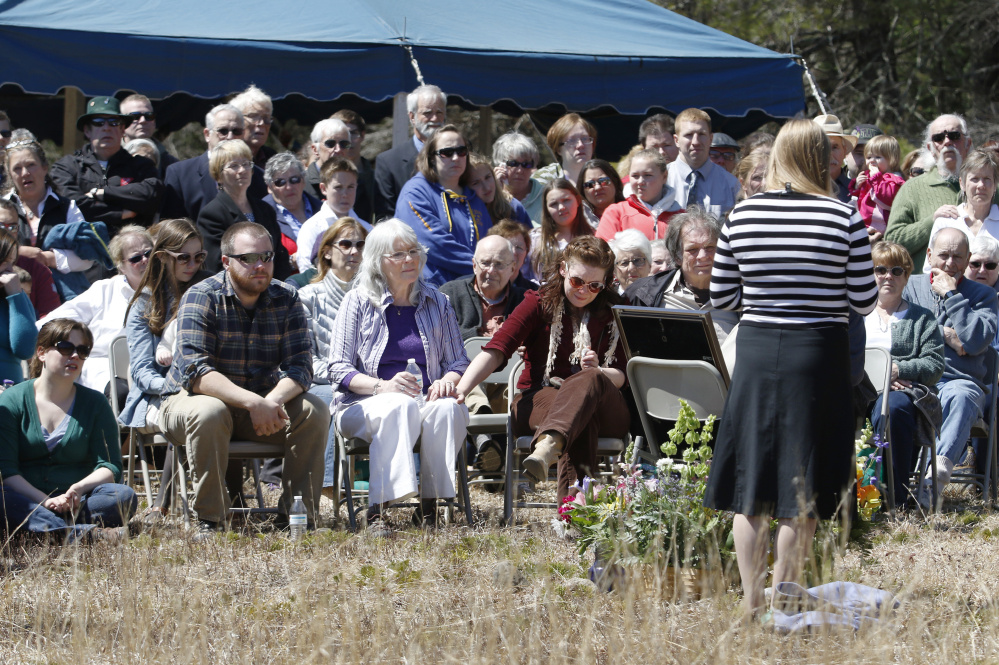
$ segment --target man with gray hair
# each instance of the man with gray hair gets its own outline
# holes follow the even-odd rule
[[[414,132],[412,139],[381,153],[377,158],[375,170],[375,206],[376,220],[394,216],[397,199],[402,187],[414,174],[416,157],[425,142],[441,127],[446,123],[446,95],[435,85],[422,85],[413,90],[407,97],[407,105],[409,120]]]
[[[218,184],[209,172],[209,151],[224,139],[243,138],[245,127],[242,112],[231,104],[221,104],[210,110],[206,116],[204,133],[207,149],[203,154],[171,165],[166,169],[164,194],[161,215],[161,219],[184,218],[196,221],[203,207],[216,198],[219,190]],[[262,200],[268,193],[261,168],[254,166],[252,180],[247,194],[250,199]]]
[[[958,218],[957,205],[960,193],[959,175],[962,165],[972,146],[972,142],[965,119],[957,114],[946,114],[938,117],[927,126],[924,139],[925,146],[935,160],[935,164],[927,173],[905,182],[894,199],[884,239],[902,244],[913,259],[915,275],[921,273],[934,220],[939,217]]]
[[[944,374],[936,386],[941,405],[943,421],[936,442],[937,466],[937,482],[941,488],[949,482],[955,465],[964,453],[972,426],[982,415],[991,382],[985,356],[996,335],[999,306],[995,290],[964,276],[970,257],[969,241],[964,232],[954,228],[945,228],[937,232],[926,252],[931,268],[930,274],[913,274],[903,292],[903,299],[933,311],[943,332],[945,360]],[[929,507],[929,481],[924,479],[916,499],[924,508]]]
[[[174,155],[167,151],[166,147],[155,138],[157,129],[156,116],[150,100],[146,96],[139,94],[131,94],[120,102],[120,112],[131,119],[129,124],[124,131],[123,144],[127,145],[131,141],[138,139],[146,139],[152,142],[159,156],[159,172],[162,179],[168,166],[179,161]]]
[[[320,189],[321,178],[320,171],[321,167],[332,157],[346,158],[352,146],[352,137],[349,127],[341,120],[333,118],[327,118],[316,123],[310,135],[310,145],[309,150],[314,158],[306,171],[306,192],[320,200],[326,200]]]
[[[244,132],[243,139],[250,149],[253,156],[254,165],[264,169],[268,160],[276,154],[276,150],[265,145],[268,139],[273,121],[273,103],[270,97],[256,86],[251,84],[247,89],[233,98],[229,103],[242,112],[244,120]]]
[[[711,273],[717,242],[722,228],[718,218],[697,206],[692,206],[685,212],[674,216],[670,221],[666,237],[666,246],[673,264],[678,267],[638,280],[626,290],[625,295],[633,305],[639,306],[689,310],[710,311],[719,342],[723,341],[738,322],[740,313],[731,311],[714,309],[711,305],[709,292]]]

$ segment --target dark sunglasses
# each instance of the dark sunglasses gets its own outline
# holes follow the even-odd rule
[[[275,253],[272,250],[267,252],[247,253],[236,255],[226,255],[231,258],[234,258],[247,265],[254,265],[259,262],[270,263],[274,258]]]
[[[92,350],[92,346],[80,345],[74,345],[69,341],[64,340],[55,343],[52,348],[56,350],[62,355],[67,358],[72,356],[74,352],[79,356],[81,360],[86,360],[89,356]]]
[[[349,140],[342,140],[328,139],[322,143],[329,149],[332,149],[338,146],[342,150],[348,149],[352,146],[352,142]]]
[[[605,288],[605,284],[601,282],[586,282],[582,279],[576,276],[569,276],[568,279],[571,287],[575,289],[579,289],[585,286],[590,293],[597,294]]]
[[[238,127],[232,127],[228,128],[215,128],[214,130],[218,135],[220,137],[234,136],[238,137],[243,135],[245,129]]]
[[[603,176],[592,180],[588,180],[583,183],[583,187],[586,189],[592,189],[598,185],[606,186],[611,184],[611,180],[608,176]]]
[[[979,270],[984,265],[985,268],[990,271],[994,270],[999,267],[999,263],[995,262],[990,262],[972,261],[968,263],[973,269]]]
[[[935,143],[941,143],[944,141],[945,137],[949,139],[953,142],[955,142],[961,139],[963,135],[963,133],[959,131],[947,131],[931,135],[931,140]]]
[[[893,277],[901,277],[905,274],[905,270],[900,266],[894,266],[890,268],[883,265],[879,265],[874,268],[875,275],[884,276],[890,272]]]
[[[152,252],[152,249],[146,249],[143,253],[132,256],[127,258],[128,263],[136,264],[140,263],[144,259],[148,259]]]
[[[530,169],[534,168],[534,161],[525,161],[521,162],[516,160],[506,160],[505,165],[509,168],[520,167],[526,169]]]
[[[362,240],[353,241],[348,239],[340,239],[335,244],[344,252],[350,251],[352,248],[356,247],[358,251],[362,251],[366,241]]]
[[[287,179],[281,178],[272,180],[273,185],[277,187],[283,187],[287,183],[294,185],[298,184],[302,182],[302,178],[299,176],[292,176]]]
[[[203,250],[195,253],[193,255],[189,253],[177,253],[167,250],[162,250],[171,256],[177,261],[183,264],[190,264],[192,261],[198,264],[202,263],[206,260],[207,252]]]
[[[124,125],[126,121],[122,118],[94,118],[87,121],[88,124],[94,127],[101,128],[106,124],[111,127],[118,127]],[[131,124],[132,120],[130,118],[127,123]]]
[[[144,121],[148,121],[152,122],[156,120],[156,112],[150,112],[136,111],[127,114],[132,118],[132,122]]]
[[[10,138],[12,135],[12,130],[0,130],[0,137],[5,138]]]
[[[452,147],[442,148],[435,151],[436,155],[451,159],[456,157],[461,158],[466,157],[468,153],[468,148],[465,146],[461,146],[457,147]]]
[[[725,151],[725,152],[714,150],[709,150],[709,157],[716,159],[722,159],[725,161],[734,161],[736,158],[736,154],[733,152]]]

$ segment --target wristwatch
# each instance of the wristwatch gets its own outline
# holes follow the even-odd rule
[[[944,300],[945,300],[949,299],[954,296],[958,295],[960,293],[956,290],[953,290],[953,289],[945,293]]]

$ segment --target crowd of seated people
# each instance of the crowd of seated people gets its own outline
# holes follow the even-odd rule
[[[162,434],[185,450],[196,477],[193,505],[201,533],[227,528],[229,508],[241,500],[242,467],[226,459],[230,437],[286,445],[286,455],[268,466],[268,478],[282,487],[278,523],[286,523],[294,495],[302,495],[312,526],[318,524],[319,499],[341,482],[334,464],[337,433],[370,440],[370,506],[365,520],[374,531],[388,531],[387,509],[409,498],[419,498],[414,523],[437,525],[437,500],[455,497],[454,466],[470,414],[512,410],[516,433],[535,436],[524,470],[541,483],[556,462],[559,499],[596,468],[596,438],[627,434],[625,351],[609,308],[615,304],[710,312],[718,341],[737,347],[741,308],[720,307],[710,288],[730,218],[758,217],[775,190],[774,136],[759,132],[739,141],[712,128],[712,118],[699,108],[645,118],[627,155],[597,155],[597,130],[584,116],[570,112],[551,124],[541,145],[514,129],[476,150],[457,124],[449,124],[446,94],[425,84],[406,99],[412,137],[370,160],[360,154],[368,129],[361,114],[345,109],[315,123],[303,152],[277,149],[273,101],[255,85],[207,112],[204,154],[178,161],[158,131],[153,102],[141,95],[90,99],[77,124],[86,139],[83,148],[52,163],[29,131],[2,136],[0,207],[0,377],[26,386],[0,396],[0,413],[18,414],[0,456],[4,491],[21,497],[7,508],[8,523],[33,505],[49,511],[25,523],[29,531],[65,533],[72,540],[96,530],[64,524],[66,512],[89,504],[88,520],[110,528],[135,511],[135,497],[117,486],[122,463],[102,405],[116,392],[121,426]],[[946,113],[928,124],[920,153],[902,157],[897,140],[871,125],[845,126],[831,114],[813,120],[830,153],[822,172],[809,174],[809,197],[825,191],[863,224],[872,252],[878,304],[867,317],[851,316],[851,358],[866,344],[888,349],[893,361],[891,392],[870,404],[866,413],[880,427],[880,399],[889,404],[898,506],[929,508],[929,477],[910,483],[919,450],[928,445],[937,454],[938,483],[945,486],[957,468],[985,455],[965,457],[971,425],[992,414],[988,354],[999,347],[996,288],[999,275],[999,152],[973,146],[964,117]],[[477,386],[521,348],[526,362],[512,405],[501,389]],[[71,441],[73,475],[52,482],[31,464],[60,441]],[[469,464],[491,473],[503,466],[503,438],[484,434],[469,442]],[[109,377],[108,346],[123,333],[129,340],[130,382]],[[170,483],[165,480],[144,521],[156,521],[170,509]],[[16,432],[29,419],[32,389],[44,429]],[[463,344],[472,337],[489,338],[481,355],[468,359]],[[735,281],[753,283],[752,262]],[[94,432],[105,432],[106,450],[95,445]],[[31,359],[33,382],[23,381]]]

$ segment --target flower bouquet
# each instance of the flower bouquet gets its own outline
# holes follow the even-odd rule
[[[855,441],[857,477],[857,491],[858,511],[860,518],[864,521],[870,521],[882,504],[881,493],[878,487],[883,485],[882,471],[883,453],[889,442],[882,441],[879,435],[873,433],[871,422],[867,420],[859,438]]]

